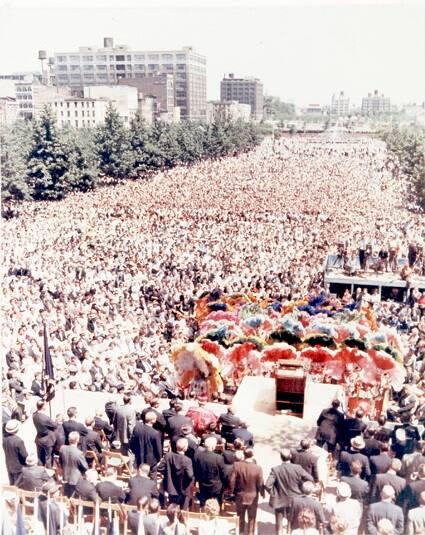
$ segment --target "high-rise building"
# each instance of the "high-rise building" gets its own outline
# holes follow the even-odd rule
[[[120,78],[142,78],[148,74],[172,74],[174,81],[174,105],[180,107],[182,119],[205,120],[206,116],[206,58],[191,47],[184,47],[180,50],[160,51],[149,51],[131,50],[128,46],[120,45],[114,45],[112,38],[104,38],[104,48],[86,47],[80,47],[77,52],[59,52],[54,55],[54,69],[55,83],[59,86],[67,86],[80,89],[85,86],[94,85],[112,85],[117,84]]]
[[[259,79],[251,77],[243,78],[235,78],[233,73],[230,73],[228,77],[225,76],[221,82],[220,100],[224,102],[232,101],[236,101],[240,103],[249,104],[251,107],[251,116],[254,121],[261,121],[263,117],[263,85]]]
[[[337,95],[334,94],[332,97],[331,106],[331,114],[334,115],[340,116],[340,117],[349,115],[350,107],[350,98],[345,95],[343,91],[339,91],[341,92]]]
[[[383,94],[379,95],[376,89],[373,94],[369,93],[368,96],[362,99],[362,106],[361,110],[363,115],[376,115],[391,112],[391,107],[390,98],[384,96]]]

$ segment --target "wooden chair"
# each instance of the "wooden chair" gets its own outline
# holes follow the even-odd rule
[[[121,477],[128,478],[132,476],[132,471],[130,465],[130,461],[129,457],[123,455],[119,452],[111,451],[104,451],[104,458],[103,456],[105,470],[109,466],[116,468],[118,473]]]
[[[87,450],[85,455],[87,460],[92,460],[93,462],[93,468],[102,473],[103,473],[103,469],[104,467],[100,461],[95,451],[91,450]]]

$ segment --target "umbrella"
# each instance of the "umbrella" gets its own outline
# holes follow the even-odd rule
[[[288,344],[284,343],[278,343],[271,346],[266,347],[263,351],[261,355],[261,359],[264,363],[265,361],[272,362],[276,362],[280,360],[288,359],[292,359],[296,357],[296,351],[294,347]]]

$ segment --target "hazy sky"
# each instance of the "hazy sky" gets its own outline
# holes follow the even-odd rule
[[[38,69],[37,50],[46,49],[49,55],[61,51],[72,51],[83,45],[102,46],[104,36],[114,37],[115,44],[127,44],[136,49],[174,49],[191,44],[207,57],[208,99],[219,98],[219,83],[224,73],[234,72],[238,76],[252,75],[263,80],[265,92],[300,104],[329,102],[332,93],[342,89],[358,104],[365,94],[376,89],[391,97],[393,103],[425,101],[425,2],[381,2],[373,4],[362,1],[350,4],[342,0],[335,4],[321,2],[317,0],[255,3],[238,1],[226,2],[220,0],[215,3],[199,0],[194,4],[162,1],[110,0],[52,0],[41,2],[26,0],[0,0],[0,73]]]

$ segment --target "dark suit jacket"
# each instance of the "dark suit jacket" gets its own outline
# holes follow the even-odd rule
[[[59,453],[60,449],[64,444],[65,446],[65,432],[62,424],[57,424],[57,427],[55,431],[54,430],[56,440],[55,443],[54,449],[56,453]]]
[[[351,490],[351,497],[358,500],[363,503],[366,503],[369,498],[369,486],[368,482],[358,477],[350,476],[342,476],[340,481],[346,483],[350,486]]]
[[[376,456],[380,454],[380,442],[373,437],[365,439],[365,448],[360,452],[370,458],[372,456]]]
[[[178,453],[171,452],[166,454],[159,464],[158,467],[158,472],[162,473],[164,477],[163,484],[164,491],[168,493],[171,496],[190,496],[192,492],[192,485],[194,481],[194,474],[192,460],[185,455],[182,455]]]
[[[140,498],[144,496],[151,498],[153,497],[158,498],[159,494],[156,482],[149,478],[144,477],[140,476],[133,476],[128,481],[128,487],[127,500],[126,500],[129,505],[137,505]]]
[[[230,479],[230,491],[235,494],[236,504],[251,505],[258,499],[258,495],[260,494],[264,497],[264,484],[262,468],[254,462],[238,461],[234,463],[234,469],[232,472]]]
[[[106,437],[110,437],[113,433],[114,432],[113,428],[108,422],[97,416],[94,419],[94,431],[98,431],[102,430],[105,434]]]
[[[54,432],[57,428],[57,424],[43,412],[38,411],[33,414],[33,422],[35,427],[37,431],[36,439],[36,443],[41,446],[48,447],[53,447],[56,441],[56,437]]]
[[[313,481],[312,476],[305,471],[301,466],[290,463],[283,463],[280,465],[272,468],[269,476],[265,484],[265,489],[270,493],[270,504],[274,509],[284,507],[289,507],[293,497],[302,495],[301,484],[305,481]]]
[[[253,447],[254,445],[254,438],[252,433],[246,429],[242,428],[234,428],[231,434],[231,440],[232,442],[236,439],[238,438],[242,440],[247,447]]]
[[[5,459],[6,467],[8,472],[13,474],[17,474],[21,473],[22,469],[25,465],[26,458],[28,454],[24,443],[22,439],[15,434],[11,434],[4,432],[3,437],[3,447],[5,455]]]
[[[221,433],[224,438],[228,441],[232,441],[232,433],[233,429],[239,426],[241,422],[240,418],[236,416],[229,413],[224,413],[219,416],[219,422],[221,426]]]
[[[362,466],[362,471],[361,475],[362,479],[366,479],[370,477],[371,473],[370,468],[369,459],[364,455],[359,452],[353,450],[341,452],[339,465],[339,469],[342,476],[346,476],[351,474],[351,470],[350,465],[352,461],[356,460],[361,462]]]
[[[104,481],[97,484],[96,488],[97,492],[100,497],[102,501],[108,502],[110,498],[112,503],[123,503],[125,500],[125,493],[123,489],[119,486],[110,481]]]
[[[380,499],[380,495],[382,488],[386,485],[390,485],[394,488],[395,494],[397,499],[402,492],[406,486],[406,481],[402,478],[394,474],[388,473],[383,474],[377,474],[373,486],[373,492],[372,501],[379,502],[381,498]]]
[[[403,495],[403,500],[406,506],[409,510],[414,508],[419,507],[419,497],[421,492],[425,491],[425,479],[418,479],[418,480],[410,482],[407,486]]]
[[[170,417],[167,424],[169,435],[172,437],[179,435],[182,427],[185,425],[188,425],[193,428],[193,423],[191,419],[185,416],[177,414],[177,415]]]
[[[293,497],[290,511],[290,515],[291,529],[297,529],[301,527],[298,522],[298,518],[301,511],[305,509],[312,511],[314,513],[316,520],[316,528],[318,529],[320,525],[325,523],[325,517],[322,505],[316,500],[310,497],[311,496],[302,495]]]
[[[160,524],[160,520],[158,515],[153,515],[149,514],[142,517],[143,519],[144,531],[145,535],[158,535],[158,527]],[[136,511],[130,511],[128,514],[128,524],[131,531],[131,535],[137,535],[138,531],[139,513]]]
[[[392,434],[392,430],[384,426],[380,426],[375,432],[375,436],[374,434],[375,439],[381,442],[389,442],[390,439]]]
[[[66,445],[61,448],[60,455],[61,462],[63,469],[63,477],[64,481],[71,485],[76,485],[82,474],[84,474],[88,467],[84,454],[75,446]]]
[[[292,463],[300,465],[304,470],[312,476],[315,482],[319,481],[318,480],[318,476],[317,459],[310,451],[301,449],[292,450]]]
[[[166,425],[167,425],[165,418],[162,413],[157,410],[156,409],[149,406],[144,409],[141,413],[141,418],[144,423],[145,423],[145,416],[148,412],[152,412],[156,414],[157,418],[156,422],[153,426],[154,428],[162,433],[164,433],[166,429]]]
[[[220,495],[223,486],[226,482],[226,478],[224,466],[224,461],[221,455],[214,452],[210,452],[206,450],[198,451],[195,457],[194,468],[195,477],[199,485],[201,492],[203,490],[211,492],[213,494]]]
[[[38,382],[34,380],[32,383],[31,388],[31,392],[35,395],[41,398],[43,397],[44,393],[41,383]]]
[[[40,491],[44,483],[50,480],[51,477],[43,466],[24,466],[21,473],[18,478],[16,482],[16,486],[22,490],[31,491]]]
[[[385,474],[391,465],[391,459],[389,455],[385,453],[380,454],[375,456],[371,456],[369,460],[370,460],[370,466],[372,474]]]
[[[151,468],[157,465],[162,456],[162,447],[161,434],[156,430],[151,427],[140,422],[137,422],[134,428],[130,441],[130,447],[136,458],[137,466],[144,463],[148,464]]]
[[[94,430],[88,428],[87,432],[87,436],[85,437],[86,449],[86,450],[93,451],[99,456],[102,452],[102,443],[99,436]]]
[[[366,430],[367,426],[361,419],[355,418],[348,418],[344,420],[344,421],[341,427],[340,442],[348,447],[350,444],[350,440],[355,437],[361,435]]]
[[[77,432],[80,434],[80,438],[78,446],[84,453],[86,450],[86,438],[88,433],[88,429],[81,423],[75,420],[68,420],[63,423],[63,427],[65,434],[65,444],[69,446],[69,434],[72,432]]]
[[[383,518],[390,520],[395,528],[396,535],[402,535],[404,527],[404,519],[402,509],[394,504],[381,501],[370,505],[367,517],[367,530],[368,535],[377,535],[377,530],[378,522]]]
[[[186,452],[186,456],[190,458],[193,462],[199,446],[197,442],[192,438],[187,437],[189,436],[183,437],[183,435],[179,435],[172,438],[171,443],[171,447],[173,452],[176,452],[176,444],[178,439],[181,438],[186,438],[188,441],[188,448]]]
[[[97,492],[95,485],[88,481],[81,476],[77,483],[75,490],[75,495],[85,501],[91,501],[95,502],[101,500]]]
[[[318,430],[317,431],[316,438],[319,440],[328,442],[331,444],[335,445],[337,441],[338,436],[341,425],[344,420],[344,415],[336,409],[332,408],[323,410],[319,417],[317,421]]]

